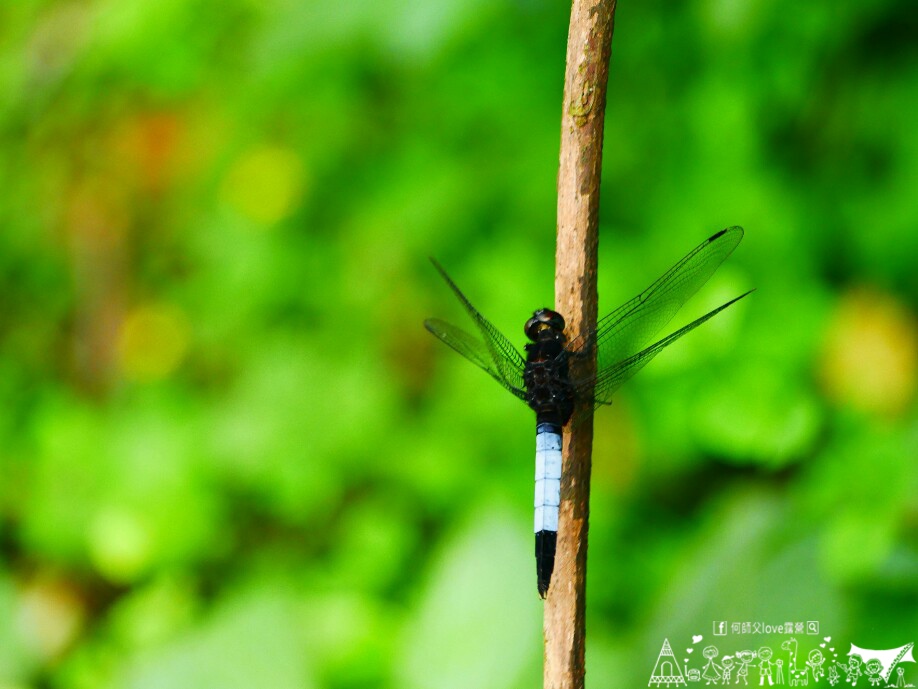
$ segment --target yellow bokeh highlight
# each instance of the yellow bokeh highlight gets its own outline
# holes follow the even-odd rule
[[[32,652],[47,661],[55,659],[65,653],[78,638],[86,617],[86,604],[79,591],[65,580],[57,578],[52,575],[41,574],[27,581],[20,588],[15,625],[21,639]],[[0,684],[0,689],[8,685]]]
[[[125,377],[136,382],[152,382],[165,378],[175,370],[183,359],[189,345],[189,328],[187,320],[181,310],[168,304],[150,304],[136,308],[130,312],[120,328],[118,340],[118,351],[121,370]]]
[[[262,226],[270,226],[289,216],[295,209],[302,196],[304,185],[304,171],[301,159],[293,150],[275,146],[260,146],[247,152],[232,165],[223,182],[221,192],[223,199],[243,216]]]
[[[887,415],[896,415],[902,413],[914,397],[918,380],[918,326],[913,315],[902,305],[890,296],[866,289],[860,289],[851,292],[842,298],[828,330],[821,368],[821,378],[828,396],[837,402],[865,411]]]
[[[150,562],[152,551],[149,531],[138,516],[127,510],[113,508],[101,511],[93,520],[89,530],[89,554],[94,566],[107,580],[117,583],[129,583],[142,574]]]

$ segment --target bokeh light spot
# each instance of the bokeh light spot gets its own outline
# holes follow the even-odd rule
[[[223,182],[222,193],[224,200],[242,215],[262,226],[270,226],[287,217],[293,212],[302,195],[304,182],[303,164],[297,154],[286,148],[264,146],[248,151],[230,168]]]
[[[711,29],[718,35],[722,36],[741,35],[746,33],[750,28],[754,28],[753,20],[759,9],[756,2],[745,2],[741,0],[709,0],[699,6],[703,14],[703,18]]]
[[[869,515],[861,511],[853,511],[840,514],[831,519],[826,528],[821,545],[822,562],[827,572],[839,581],[854,582],[870,576],[889,555],[894,543],[894,538],[890,522],[881,516]]]
[[[821,368],[821,380],[828,396],[838,403],[852,406],[863,411],[891,415],[900,414],[915,395],[918,354],[918,329],[913,315],[892,297],[872,290],[858,289],[847,294],[841,300],[828,331]]]
[[[42,658],[53,659],[66,650],[76,638],[83,624],[86,612],[84,602],[78,591],[65,581],[43,576],[39,576],[26,584],[22,590],[17,618],[17,626],[27,644]]]
[[[152,549],[150,535],[147,528],[135,514],[121,509],[107,509],[99,513],[92,522],[89,533],[89,544],[90,556],[97,570],[110,581],[121,583],[131,582],[145,569],[150,560]]]
[[[189,337],[189,329],[187,320],[182,312],[174,306],[163,304],[152,304],[137,308],[128,315],[121,327],[118,344],[121,369],[127,378],[139,382],[151,382],[162,379],[172,373],[181,362],[187,350]]]

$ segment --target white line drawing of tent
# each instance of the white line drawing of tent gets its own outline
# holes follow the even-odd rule
[[[664,641],[650,679],[648,683],[648,687],[655,686],[659,687],[664,684],[668,687],[672,686],[687,685],[680,666],[672,650],[667,637]]]
[[[898,664],[906,662],[916,662],[912,656],[913,642],[903,646],[891,649],[877,650],[860,648],[851,643],[851,649],[847,655],[859,655],[865,663],[872,659],[877,659],[883,664],[883,672],[880,674],[884,681],[888,682],[893,670]]]

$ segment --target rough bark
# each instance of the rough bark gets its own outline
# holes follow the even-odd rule
[[[558,180],[558,211],[555,292],[555,309],[565,316],[570,339],[595,327],[597,315],[596,267],[597,262],[599,194],[608,68],[616,2],[612,0],[573,0],[570,20],[562,118],[560,161]],[[544,688],[549,689],[578,689],[584,686],[585,596],[590,475],[593,428],[592,418],[578,422],[577,413],[564,432],[560,518],[555,568],[544,611],[544,635],[545,645]],[[583,363],[583,368],[571,372],[578,376],[590,373],[596,363],[592,360]]]

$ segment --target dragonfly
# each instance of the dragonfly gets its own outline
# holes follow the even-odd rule
[[[561,496],[562,458],[562,428],[570,422],[576,408],[591,414],[598,406],[611,404],[613,394],[662,350],[752,292],[746,292],[657,341],[651,341],[690,297],[702,287],[741,241],[744,229],[735,225],[718,232],[696,247],[642,292],[599,320],[593,330],[569,340],[565,332],[565,319],[559,312],[546,308],[536,310],[523,326],[527,340],[524,356],[494,325],[481,315],[437,261],[430,260],[476,325],[477,336],[439,319],[427,319],[424,324],[428,331],[488,374],[526,404],[536,413],[536,456],[534,518],[537,586],[540,597],[546,598],[554,566]],[[595,373],[581,378],[572,375],[572,362],[596,354]]]

